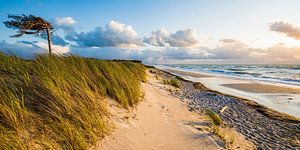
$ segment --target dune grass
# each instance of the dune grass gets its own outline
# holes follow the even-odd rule
[[[174,79],[166,80],[168,79],[163,79],[162,82],[163,84],[170,85],[177,88],[180,88],[181,86],[180,82]]]
[[[54,56],[38,56],[32,60],[25,60],[12,56],[8,56],[0,53],[0,147],[4,149],[86,149],[104,135],[108,132],[109,127],[107,124],[109,115],[106,109],[104,99],[107,96],[112,98],[126,108],[134,105],[141,99],[140,82],[145,80],[145,67],[140,63],[125,61],[113,61],[101,60],[71,56],[64,57]]]
[[[206,111],[206,115],[211,119],[213,124],[217,126],[221,125],[223,122],[220,116],[215,112],[209,109],[204,110]]]

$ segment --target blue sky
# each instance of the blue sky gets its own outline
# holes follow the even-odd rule
[[[269,63],[268,58],[274,58],[275,53],[284,53],[283,50],[289,52],[284,57],[280,57],[275,61],[296,63],[300,54],[298,49],[300,42],[297,38],[297,30],[300,25],[300,1],[294,0],[242,0],[171,0],[157,0],[153,1],[137,0],[63,0],[0,0],[0,18],[1,22],[7,20],[7,14],[11,13],[16,14],[33,14],[44,18],[53,22],[70,16],[75,23],[67,24],[72,27],[73,32],[72,34],[73,38],[65,39],[66,33],[61,27],[54,33],[69,42],[67,51],[75,52],[80,55],[97,57],[102,58],[104,52],[113,49],[116,54],[120,51],[119,57],[139,59],[143,59],[147,61],[166,62],[184,62],[188,61],[195,62],[205,59],[209,59],[213,62],[236,62],[240,61],[253,62],[264,62]],[[4,49],[9,45],[12,50],[15,43],[15,47],[25,46],[15,42],[20,41],[37,41],[41,42],[37,47],[43,48],[44,40],[29,35],[16,39],[9,38],[15,31],[7,28],[3,25],[0,25],[0,41],[4,40],[6,41],[1,48]],[[125,32],[114,32],[120,27],[124,27]],[[114,58],[109,53],[105,53],[105,58]],[[113,31],[114,39],[107,39]],[[94,27],[101,27],[104,31],[99,31]],[[161,57],[148,56],[146,55],[160,55]],[[81,32],[89,33],[91,34],[80,34]],[[226,40],[222,39],[231,39],[230,43]],[[174,55],[173,52],[181,56],[181,57]],[[272,24],[274,28],[270,30]],[[290,32],[295,32],[295,36]],[[293,58],[291,62],[287,60]],[[94,53],[89,54],[90,50]],[[106,44],[102,45],[105,40]],[[107,25],[109,29],[105,29]],[[153,32],[157,33],[155,36]]]

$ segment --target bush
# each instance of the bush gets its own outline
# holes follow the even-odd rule
[[[213,124],[218,126],[222,124],[222,120],[220,116],[216,113],[213,111],[209,109],[206,109],[206,113],[210,118],[212,120]]]
[[[108,131],[108,113],[105,106],[104,98],[107,96],[114,99],[126,108],[137,103],[141,99],[140,81],[145,81],[145,67],[140,63],[125,61],[111,61],[101,60],[71,56],[66,57],[52,56],[38,56],[33,60],[25,60],[12,56],[8,56],[0,53],[0,147],[4,149],[87,149],[89,144],[95,144],[99,137],[104,136]]]

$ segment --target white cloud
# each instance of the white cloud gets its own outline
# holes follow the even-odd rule
[[[71,41],[76,42],[78,46],[83,47],[135,47],[140,46],[142,45],[142,41],[138,36],[138,35],[132,27],[132,26],[120,23],[120,22],[115,21],[111,21],[105,26],[104,30],[102,27],[97,27],[93,30],[88,32],[74,33],[67,35],[66,38]]]
[[[69,45],[65,46],[57,45],[52,45],[52,52],[56,54],[61,54],[68,53],[70,51],[70,47]],[[48,53],[48,44],[44,42],[39,42],[35,44],[37,45],[37,46],[47,51]]]
[[[196,35],[195,29],[189,28],[185,30],[178,30],[178,31],[174,33],[170,33],[170,32],[163,28],[162,28],[158,30],[151,33],[153,34],[149,37],[144,39],[144,42],[155,46],[172,47],[196,47],[199,43],[198,37]]]
[[[159,46],[170,47],[170,42],[169,44],[168,39],[170,36],[170,32],[163,28],[160,29],[156,31],[153,31],[152,34],[149,38],[145,38],[144,41],[145,42],[147,43],[155,46]]]
[[[300,28],[295,26],[290,23],[282,21],[278,21],[271,23],[268,30],[273,31],[285,34],[288,36],[293,38],[297,40],[300,40]]]
[[[78,23],[71,17],[67,17],[59,18],[61,17],[56,17],[55,20],[55,24],[59,26],[71,26],[75,24],[76,23]]]
[[[66,53],[89,57],[105,59],[138,59],[148,63],[165,63],[196,62],[209,62],[213,63],[215,62],[220,63],[224,62],[245,63],[300,63],[300,47],[287,47],[282,44],[278,44],[266,49],[261,49],[253,48],[237,40],[222,39],[216,47],[212,48],[205,47],[189,48],[167,47],[156,47],[143,46],[135,48],[104,47],[79,47],[59,46],[53,45],[54,53],[64,54]],[[30,58],[35,55],[33,54],[48,53],[47,44],[42,42],[35,42],[21,41],[17,43],[10,43],[0,42],[0,49],[5,52],[17,55],[23,57]]]
[[[19,56],[25,58],[31,58],[35,56],[33,55],[40,54],[44,54],[48,53],[48,47],[47,43],[35,41],[34,42],[26,41],[20,41],[16,43],[8,43],[4,41],[0,42],[0,51],[5,53],[14,55]],[[52,46],[53,53],[58,54],[62,54],[67,53],[70,51],[70,47],[69,46],[65,46],[53,45]]]
[[[104,27],[97,27],[93,30],[79,33],[74,31],[73,24],[75,23],[65,23],[62,20],[61,25],[68,25],[71,32],[64,32],[67,34],[65,38],[76,45],[71,45],[62,38],[53,36],[53,49],[54,53],[63,54],[68,53],[82,56],[109,59],[138,59],[149,63],[180,62],[195,62],[199,61],[208,62],[229,62],[229,61],[237,63],[238,62],[255,63],[262,62],[273,63],[300,62],[300,47],[288,47],[283,44],[278,44],[271,47],[262,49],[252,47],[236,39],[220,39],[219,41],[214,39],[204,39],[202,42],[196,35],[196,33],[194,29],[179,30],[174,33],[172,33],[163,28],[153,32],[150,37],[142,39],[133,28],[132,26],[115,21],[111,21]],[[48,45],[44,42],[38,42],[20,41],[17,43],[12,43],[0,42],[0,49],[3,51],[15,54],[24,57],[31,57],[37,53],[48,53]],[[296,38],[300,37],[299,28],[285,23],[276,22],[270,26],[270,30],[284,33],[291,37]],[[213,44],[208,46],[202,43],[212,43],[213,40]]]
[[[18,56],[25,58],[31,58],[36,54],[46,53],[47,52],[46,50],[36,46],[34,43],[28,42],[23,41],[18,43],[8,43],[4,41],[0,42],[0,51],[6,53],[6,54],[10,54]]]
[[[60,31],[60,30],[64,32],[66,34],[67,34],[71,33],[75,31],[74,26],[74,24],[78,23],[71,17],[67,17],[59,18],[61,17],[56,17],[53,21],[53,26],[54,24],[55,29],[58,29],[55,31]]]
[[[221,39],[215,48],[211,48],[207,51],[213,56],[210,57],[217,59],[233,59],[248,58],[251,53],[254,49],[248,46],[240,41],[232,39]]]

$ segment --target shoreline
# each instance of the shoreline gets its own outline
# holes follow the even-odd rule
[[[293,116],[286,113],[280,112],[273,109],[260,104],[258,102],[245,98],[237,96],[230,94],[224,93],[217,90],[211,89],[207,87],[202,83],[200,82],[196,82],[186,79],[179,75],[175,74],[174,74],[171,72],[157,68],[155,68],[163,72],[176,77],[178,79],[186,82],[190,82],[194,84],[200,84],[201,86],[201,88],[205,88],[208,92],[209,91],[232,97],[236,98],[241,101],[246,103],[251,106],[255,108],[260,112],[267,116],[272,117],[275,119],[290,121],[300,123],[300,118],[298,117]]]
[[[163,70],[157,69],[162,72],[161,74],[167,79],[176,79],[180,81],[182,85],[182,92],[173,94],[182,99],[189,99],[189,107],[191,110],[203,112],[206,109],[210,109],[218,113],[221,117],[230,127],[234,128],[245,136],[256,145],[258,149],[274,149],[278,148],[291,149],[300,149],[300,122],[299,118],[276,111],[266,107],[254,101],[227,94],[212,90],[204,86],[203,84],[190,81],[175,74]],[[224,107],[228,107],[224,112],[220,112]]]
[[[259,81],[253,80],[242,79],[220,75],[216,75],[212,74],[192,72],[178,69],[168,68],[162,68],[158,67],[157,69],[167,72],[191,82],[199,82],[212,91],[216,91],[226,95],[229,95],[252,101],[277,112],[280,113],[289,115],[300,120],[300,113],[299,109],[300,103],[300,87],[281,85],[283,84],[274,84],[266,82]]]

